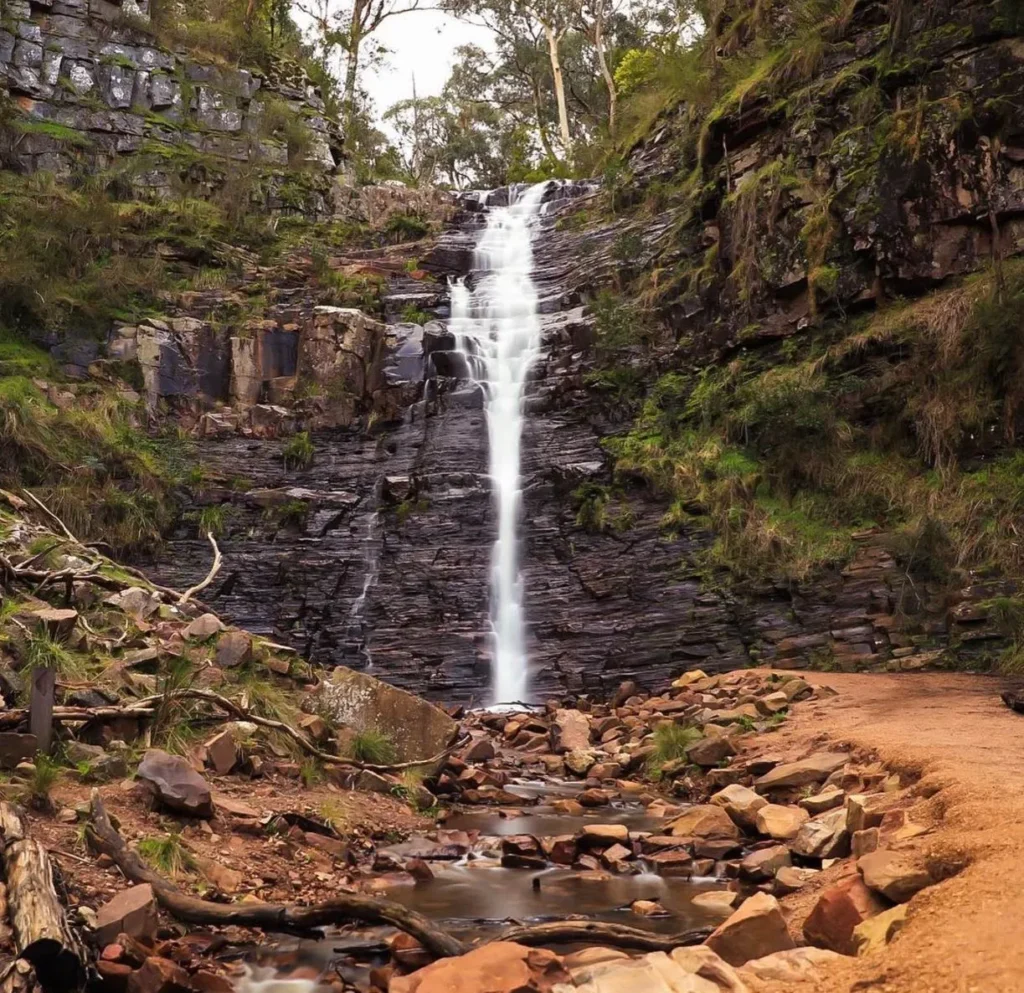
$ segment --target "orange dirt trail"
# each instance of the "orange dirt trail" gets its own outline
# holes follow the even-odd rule
[[[936,828],[910,845],[926,854],[933,866],[965,867],[961,872],[918,894],[910,903],[908,924],[884,952],[846,962],[813,988],[820,993],[1012,993],[1024,993],[1024,715],[1013,714],[998,697],[1008,683],[991,677],[938,673],[876,674],[810,674],[808,680],[833,686],[840,696],[798,707],[769,747],[788,750],[837,741],[876,753],[891,768],[922,777],[914,789],[913,819]],[[797,924],[815,899],[805,893],[784,901]]]

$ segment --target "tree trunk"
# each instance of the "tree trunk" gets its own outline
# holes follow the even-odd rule
[[[543,29],[548,42],[549,52],[559,117],[560,136],[565,150],[568,154],[571,148],[571,138],[570,134],[564,84],[559,52],[559,44],[561,37],[548,23],[542,22]]]
[[[537,120],[537,126],[539,139],[547,157],[554,161],[555,156],[543,117],[543,108],[541,100],[539,85],[535,78],[531,78],[535,109]]]
[[[608,122],[610,136],[614,139],[616,126],[616,116],[617,90],[613,76],[608,65],[604,45],[603,30],[604,8],[604,0],[597,0],[595,11],[594,32],[594,42],[600,70],[608,90],[609,100]]]
[[[50,993],[80,989],[85,981],[85,952],[68,925],[55,888],[52,867],[45,849],[37,840],[27,837],[20,819],[10,804],[3,801],[0,805],[0,841],[6,880],[6,900],[19,957],[33,965],[40,984]]]
[[[350,29],[345,50],[347,58],[343,95],[343,103],[345,108],[346,142],[350,139],[356,110],[356,91],[361,43],[363,39],[362,30],[365,0],[354,0]]]

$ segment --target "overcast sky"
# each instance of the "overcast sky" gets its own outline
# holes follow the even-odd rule
[[[468,24],[435,10],[423,10],[387,19],[376,34],[378,41],[389,50],[385,65],[374,73],[365,75],[361,82],[372,97],[378,116],[395,102],[412,96],[414,75],[417,96],[437,95],[446,81],[454,60],[454,51],[458,46],[471,43],[490,48],[490,32],[484,28]]]

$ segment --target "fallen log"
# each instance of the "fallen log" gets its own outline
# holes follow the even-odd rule
[[[659,934],[620,924],[581,920],[565,921],[555,921],[529,925],[515,925],[505,929],[490,940],[515,942],[527,946],[543,946],[555,944],[583,942],[599,945],[646,952],[659,951],[669,952],[676,947],[702,944],[713,930],[709,928],[692,930],[672,935]]]
[[[19,957],[32,965],[43,989],[55,992],[79,989],[84,985],[86,956],[83,947],[67,922],[64,911],[56,892],[52,867],[46,851],[40,842],[28,836],[13,806],[0,801],[0,846],[6,881],[6,901]]]
[[[86,826],[87,841],[96,852],[109,856],[128,879],[136,883],[149,883],[159,904],[176,918],[187,923],[210,926],[238,925],[309,938],[320,938],[323,927],[356,921],[373,924],[389,924],[411,935],[437,957],[462,955],[466,950],[461,942],[419,914],[395,902],[356,894],[340,894],[334,899],[321,904],[306,906],[265,903],[217,904],[187,895],[147,866],[128,848],[110,821],[97,790],[92,791],[90,819]]]

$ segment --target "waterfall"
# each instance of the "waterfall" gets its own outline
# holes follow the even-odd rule
[[[529,370],[539,351],[541,338],[537,291],[533,281],[532,236],[547,183],[527,188],[516,200],[516,188],[509,189],[509,206],[492,208],[476,246],[471,283],[457,282],[451,288],[451,329],[467,363],[470,378],[481,386],[484,394],[489,446],[489,473],[496,501],[498,525],[491,566],[490,608],[493,643],[493,703],[505,703],[528,700],[522,578],[518,566],[518,528],[521,497],[521,451],[524,389]]]

